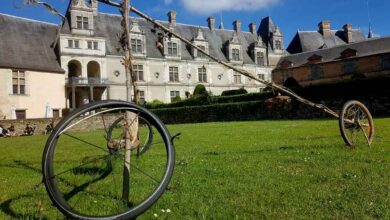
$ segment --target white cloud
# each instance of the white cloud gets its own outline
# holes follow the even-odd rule
[[[279,0],[181,0],[181,1],[186,9],[192,12],[200,14],[207,14],[224,11],[240,11],[257,10],[269,7],[279,2]],[[171,0],[164,0],[167,1],[173,1]]]
[[[164,0],[165,5],[167,5],[171,4],[173,0]]]

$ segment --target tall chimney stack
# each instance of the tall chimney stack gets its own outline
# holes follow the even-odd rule
[[[256,32],[256,24],[252,22],[252,23],[249,24],[249,31],[253,34],[257,33]]]
[[[347,43],[351,43],[353,42],[352,29],[352,25],[350,24],[345,24],[343,27],[344,32],[344,36]]]
[[[238,32],[242,31],[241,30],[241,21],[237,20],[233,22],[233,26],[235,31]]]
[[[215,29],[215,18],[212,16],[210,16],[207,20],[209,29],[212,31],[216,30]]]
[[[169,11],[167,15],[168,15],[168,19],[170,26],[176,26],[176,12],[172,10],[173,11]]]
[[[329,37],[331,36],[330,23],[329,21],[322,21],[318,24],[319,28],[319,32],[325,37]]]

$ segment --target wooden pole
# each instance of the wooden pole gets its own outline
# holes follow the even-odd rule
[[[120,40],[125,54],[124,58],[123,63],[125,67],[126,81],[126,91],[127,101],[130,102],[132,101],[132,84],[133,82],[134,93],[134,97],[137,98],[136,90],[135,79],[132,66],[132,58],[130,33],[129,29],[130,25],[130,0],[122,0],[122,4],[120,10],[122,17],[122,26],[123,32]],[[124,201],[129,201],[130,179],[130,173],[131,151],[132,147],[135,147],[138,137],[138,117],[133,113],[127,110],[125,119],[127,124],[124,126],[125,138],[125,150],[124,161],[123,180],[122,197]]]

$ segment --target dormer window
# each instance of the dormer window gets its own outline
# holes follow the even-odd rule
[[[77,28],[77,29],[81,29],[88,30],[89,28],[89,24],[88,17],[77,16],[77,22],[76,20]]]
[[[238,49],[232,49],[232,60],[235,61],[239,61],[240,59],[240,50]]]
[[[167,44],[168,48],[167,47],[168,51],[168,56],[178,56],[178,50],[177,43],[172,42],[168,42]]]
[[[259,65],[264,65],[264,52],[258,51],[256,54],[256,63]]]
[[[203,30],[200,28],[198,28],[196,38],[195,36],[192,40],[193,43],[203,51],[207,53],[209,53],[208,49],[209,45],[204,36]],[[197,59],[206,59],[207,57],[204,53],[200,52],[200,50],[193,48],[191,48],[191,52],[194,58]]]
[[[239,63],[243,61],[243,56],[241,52],[242,47],[240,42],[238,38],[238,36],[236,32],[233,32],[233,35],[231,40],[229,41],[227,46],[228,46],[227,50],[228,54],[228,59],[233,62]]]
[[[307,59],[308,61],[308,63],[312,64],[319,63],[323,61],[323,57],[319,55],[315,54],[311,56]]]
[[[141,54],[142,52],[142,41],[139,39],[131,39],[131,43],[132,51],[133,53],[137,53]]]
[[[282,45],[280,40],[276,40],[275,43],[275,49],[280,50],[282,50]]]
[[[206,55],[204,53],[197,51],[197,57],[200,58],[206,58]],[[198,46],[201,50],[206,51],[206,47],[204,46]]]
[[[140,57],[145,57],[146,55],[146,38],[145,34],[141,29],[139,25],[138,20],[133,20],[130,31],[130,35],[131,41],[130,39],[131,49],[132,51],[135,56]]]
[[[347,48],[347,49],[341,52],[341,58],[343,59],[357,56],[358,54],[357,50],[349,48]]]

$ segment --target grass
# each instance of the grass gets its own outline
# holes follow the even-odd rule
[[[354,149],[345,148],[338,130],[337,120],[321,120],[271,121],[216,123],[177,125],[168,126],[171,134],[182,133],[180,140],[175,140],[176,156],[175,170],[169,189],[152,208],[138,218],[141,219],[171,219],[318,219],[390,219],[390,119],[377,119],[375,122],[377,134],[373,147],[361,146]],[[0,139],[0,219],[59,219],[64,218],[51,203],[43,186],[38,185],[41,179],[41,156],[47,136],[34,136],[4,139]]]

